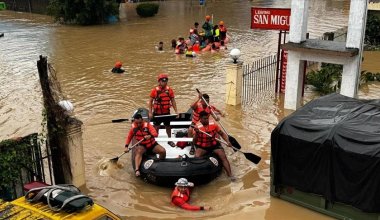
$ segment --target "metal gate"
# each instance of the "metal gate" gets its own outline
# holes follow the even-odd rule
[[[38,181],[45,182],[49,184],[53,184],[54,182],[52,174],[51,163],[51,156],[49,150],[47,149],[42,150],[40,142],[38,138],[38,134],[34,133],[25,137],[17,141],[18,145],[17,144],[7,148],[3,146],[0,146],[0,152],[3,154],[12,154],[12,151],[17,152],[18,155],[22,155],[24,157],[29,157],[24,161],[31,161],[27,164],[23,164],[22,162],[15,161],[9,172],[15,173],[18,175],[12,175],[12,178],[5,181],[6,186],[2,185],[0,188],[0,198],[4,200],[12,200],[21,196],[24,195],[23,186],[26,182],[27,183],[34,181]],[[22,145],[28,147],[18,147]],[[43,148],[46,146],[42,146]]]
[[[273,97],[275,93],[276,75],[277,59],[277,54],[270,56],[255,61],[251,64],[246,64],[243,68],[243,76],[242,103],[248,105],[258,101],[264,98]]]

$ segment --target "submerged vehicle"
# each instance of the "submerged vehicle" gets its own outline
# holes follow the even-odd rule
[[[271,195],[279,198],[328,215],[338,219],[357,219],[376,220],[380,219],[380,178],[379,174],[380,162],[380,100],[360,100],[338,94],[331,94],[313,100],[282,120],[272,132],[271,137]]]
[[[122,219],[107,209],[97,204],[95,204],[91,198],[80,193],[79,189],[71,185],[56,185],[50,186],[40,182],[33,182],[24,186],[24,189],[29,191],[24,196],[9,202],[0,201],[0,219],[49,219],[56,220],[60,219],[91,220],[119,220]]]
[[[160,127],[157,138],[155,138],[158,144],[165,148],[166,152],[166,159],[162,160],[158,159],[157,155],[147,154],[143,155],[142,161],[139,170],[143,180],[156,185],[169,187],[173,187],[174,183],[180,178],[185,178],[197,185],[205,184],[215,179],[222,172],[222,163],[216,155],[212,154],[206,155],[201,158],[194,158],[194,155],[190,154],[192,139],[187,137],[188,129],[191,123],[191,113],[190,109],[188,112],[179,114],[179,116],[173,115],[169,115],[172,135],[169,139],[164,127]],[[148,110],[144,108],[140,108],[134,112],[132,119],[135,114],[141,114],[145,120],[148,120]],[[135,151],[133,148],[132,153],[132,165],[135,171]],[[177,145],[174,148],[167,143],[171,141]]]

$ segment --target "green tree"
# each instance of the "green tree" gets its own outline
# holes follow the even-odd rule
[[[367,22],[366,25],[365,42],[368,44],[375,46],[380,45],[380,20],[378,17],[371,14],[368,14]]]
[[[136,7],[136,11],[139,16],[142,17],[151,17],[158,13],[159,5],[155,3],[141,3]]]
[[[306,79],[306,83],[309,84],[313,85],[319,93],[323,95],[331,93],[336,91],[340,88],[341,82],[341,77],[343,69],[342,65],[333,64],[329,64],[323,63],[320,70],[316,71],[312,71],[307,74]]]
[[[107,22],[108,16],[114,15],[118,15],[118,3],[114,0],[50,0],[48,8],[48,14],[55,17],[55,19],[65,23],[85,25],[101,24]]]
[[[14,182],[15,183],[20,183],[20,175],[22,169],[30,169],[33,163],[31,153],[31,143],[30,138],[24,138],[20,140],[4,140],[0,142],[0,196],[6,199],[15,199],[13,198],[7,198],[12,192]]]

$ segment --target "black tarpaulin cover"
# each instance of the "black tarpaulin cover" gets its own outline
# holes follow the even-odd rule
[[[273,185],[278,186],[285,185],[293,187],[301,191],[318,194],[333,202],[342,202],[353,206],[367,212],[380,212],[380,100],[359,100],[336,94],[332,94],[312,101],[281,121],[273,131],[271,137],[272,162],[274,167],[274,173]]]

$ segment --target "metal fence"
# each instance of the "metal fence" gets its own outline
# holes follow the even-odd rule
[[[243,65],[243,79],[242,100],[243,104],[250,104],[254,102],[264,98],[267,96],[274,96],[275,92],[276,74],[277,58],[277,54],[270,56],[255,61],[251,64]]]
[[[45,182],[49,184],[54,184],[52,173],[51,164],[51,156],[49,150],[42,150],[38,139],[38,135],[39,134],[35,133],[22,138],[24,142],[28,143],[28,148],[24,150],[27,152],[19,152],[21,150],[17,148],[17,144],[14,149],[18,150],[18,154],[30,156],[30,161],[32,161],[32,166],[26,166],[22,164],[15,164],[15,167],[23,167],[18,170],[18,178],[11,183],[5,188],[0,188],[0,198],[4,200],[12,200],[21,196],[25,194],[23,188],[24,184],[34,181],[38,181]]]
[[[243,65],[243,73],[242,104],[248,104],[264,102],[266,98],[271,98],[275,96],[276,74],[277,63],[277,59],[279,59],[279,65],[281,65],[281,57],[277,57],[277,54],[254,61],[252,64]],[[343,42],[346,41],[347,33],[347,27],[344,27],[333,32],[325,34],[317,39],[326,40],[331,40]],[[307,67],[312,68],[313,65],[318,65],[318,62],[308,61],[307,63]],[[326,39],[329,35],[332,39]],[[279,70],[282,67],[278,66]]]

